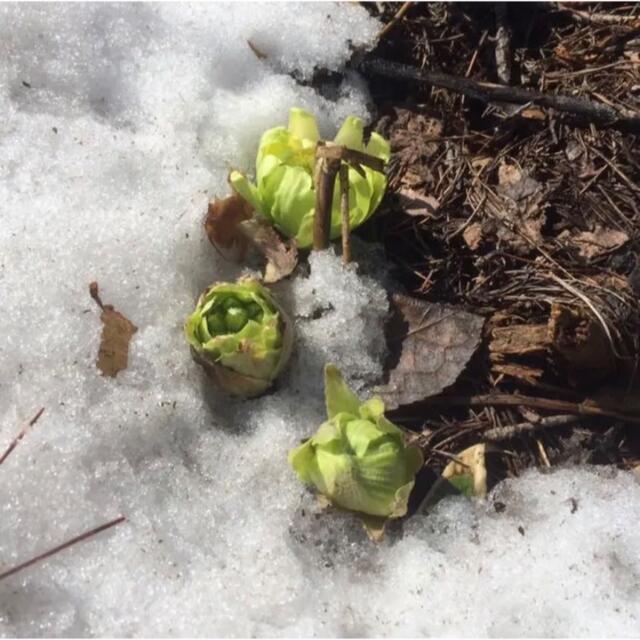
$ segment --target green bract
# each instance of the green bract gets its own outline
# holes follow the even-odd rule
[[[337,368],[328,364],[325,369],[325,391],[328,421],[321,425],[316,434],[289,454],[289,460],[302,482],[312,485],[336,506],[372,516],[400,517],[406,514],[408,498],[414,484],[415,475],[424,463],[421,451],[415,447],[405,445],[402,431],[384,417],[384,403],[377,396],[362,404],[347,386]]]
[[[288,128],[278,127],[268,130],[262,135],[256,159],[256,184],[252,184],[244,175],[237,171],[232,171],[229,178],[232,187],[260,213],[285,235],[296,239],[298,246],[302,248],[311,246],[313,221],[315,207],[314,170],[316,142],[320,139],[315,117],[301,108],[291,108]],[[364,166],[364,177],[350,167],[349,176],[350,228],[355,228],[369,218],[381,202],[387,183],[385,175]],[[387,162],[390,156],[390,144],[378,133],[372,133],[367,146],[363,140],[363,123],[360,118],[348,116],[333,141],[337,144],[378,157]],[[331,238],[339,237],[341,226],[340,201],[340,188],[334,188],[331,225]]]
[[[236,283],[221,283],[210,286],[200,297],[195,310],[186,320],[185,333],[195,359],[224,389],[232,394],[251,397],[261,394],[268,389],[287,363],[291,351],[293,330],[289,318],[268,290],[254,279],[243,279]]]

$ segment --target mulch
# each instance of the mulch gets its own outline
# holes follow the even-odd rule
[[[444,466],[453,454],[480,441],[489,443],[494,455],[493,481],[534,465],[546,468],[569,462],[615,464],[629,469],[640,465],[640,153],[632,123],[640,114],[640,4],[480,3],[367,3],[367,9],[387,25],[375,49],[357,63],[366,76],[379,114],[373,127],[391,140],[393,154],[389,174],[390,193],[380,214],[358,233],[383,243],[396,277],[412,295],[430,302],[449,304],[485,316],[482,344],[456,383],[437,397],[401,410],[394,416],[415,431],[433,466]],[[384,63],[395,63],[396,74],[384,74]]]

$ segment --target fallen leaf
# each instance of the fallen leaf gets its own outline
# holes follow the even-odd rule
[[[388,370],[388,382],[375,389],[390,410],[440,393],[446,387],[454,383],[467,364],[480,342],[484,318],[453,307],[421,301],[404,295],[396,294],[392,298],[393,316],[388,328],[388,340],[390,351],[397,363]]]
[[[265,273],[263,279],[265,283],[275,283],[292,273],[298,263],[298,252],[294,242],[289,245],[285,244],[271,225],[265,219],[255,217],[241,223],[240,226],[244,235],[266,259]]]
[[[457,488],[464,495],[482,498],[486,497],[487,491],[486,448],[486,444],[482,443],[471,446],[460,453],[456,457],[457,460],[450,462],[443,471],[442,476]]]
[[[609,229],[604,229],[597,227],[593,232],[587,231],[579,233],[571,238],[571,242],[579,247],[579,256],[589,259],[599,256],[619,248],[629,241],[629,237],[625,232]]]
[[[136,326],[122,314],[115,310],[113,306],[103,304],[99,294],[97,281],[89,284],[90,295],[102,309],[101,319],[103,326],[100,345],[96,365],[104,376],[114,377],[122,370],[126,369],[128,362],[129,343],[133,335],[137,330]]]
[[[240,195],[236,194],[223,198],[210,201],[204,225],[206,233],[210,241],[226,258],[239,262],[245,261],[251,247],[266,259],[265,273],[263,279],[267,283],[274,283],[291,274],[297,264],[297,249],[294,244],[288,245],[283,242],[278,234],[267,220],[254,214],[253,209]]]
[[[239,261],[245,259],[249,246],[249,242],[246,236],[242,232],[239,226],[242,221],[249,220],[253,214],[253,209],[249,203],[236,193],[223,199],[214,199],[209,202],[207,215],[204,224],[206,233],[212,245],[218,248],[227,258]]]
[[[407,214],[414,217],[431,217],[436,212],[440,205],[439,201],[432,196],[422,194],[411,189],[406,188],[400,190],[398,194],[399,196],[401,205]]]
[[[479,223],[473,223],[464,229],[462,236],[465,242],[470,249],[474,251],[478,249],[482,239],[482,225]]]

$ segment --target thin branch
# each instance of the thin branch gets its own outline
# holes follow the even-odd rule
[[[505,394],[495,393],[493,394],[462,396],[437,396],[427,399],[423,402],[428,405],[463,406],[517,406],[525,406],[533,408],[570,414],[593,416],[610,417],[631,423],[640,424],[640,416],[622,413],[612,408],[600,405],[588,399],[578,403],[562,400],[528,396],[519,394]]]
[[[378,40],[382,39],[383,37],[387,35],[404,16],[412,6],[413,2],[407,1],[402,4],[400,8],[393,17],[380,31],[377,36]]]
[[[575,423],[581,419],[580,416],[565,414],[560,415],[545,417],[536,422],[524,422],[512,425],[501,427],[495,427],[483,432],[482,437],[488,440],[494,441],[510,439],[520,435],[531,433],[531,432],[548,428],[560,427]]]
[[[75,544],[86,540],[100,533],[125,521],[126,519],[123,515],[113,520],[88,531],[67,541],[62,544],[47,551],[31,559],[0,573],[0,581],[52,556],[70,547]]]
[[[316,192],[313,239],[313,248],[317,251],[327,249],[330,241],[331,217],[335,180],[341,164],[341,159],[327,157],[320,152],[324,149],[323,143],[319,143],[316,152],[316,183],[315,188]]]
[[[4,462],[33,425],[39,420],[44,411],[44,407],[42,407],[34,416],[21,430],[14,438],[5,451],[0,457],[0,465]]]
[[[350,233],[350,217],[349,194],[349,188],[348,165],[343,163],[340,167],[339,173],[341,193],[341,218],[342,248],[342,260],[343,264],[348,264],[351,260]]]
[[[365,73],[396,79],[414,80],[458,92],[486,103],[499,102],[508,102],[520,104],[530,102],[539,106],[551,108],[584,117],[591,121],[632,133],[640,133],[640,114],[633,111],[620,111],[610,106],[579,97],[548,94],[519,87],[477,81],[452,75],[379,59],[372,59],[361,63],[360,70]]]

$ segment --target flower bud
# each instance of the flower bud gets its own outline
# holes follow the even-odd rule
[[[315,207],[315,187],[314,183],[315,151],[319,136],[316,120],[313,115],[299,108],[291,108],[288,128],[278,127],[266,131],[261,138],[256,161],[256,184],[251,183],[244,175],[237,171],[232,171],[229,180],[234,190],[253,206],[256,211],[264,216],[285,236],[295,238],[300,248],[311,247],[313,222]],[[372,215],[382,200],[387,184],[386,176],[363,165],[364,176],[351,168],[348,172],[349,182],[349,211],[350,229],[356,228]],[[348,116],[334,139],[335,143],[388,161],[390,156],[390,144],[378,133],[372,133],[366,147],[363,140],[363,122],[359,117]],[[335,186],[331,216],[331,238],[339,238],[341,230],[340,188]]]
[[[290,319],[269,291],[254,279],[244,279],[234,283],[218,283],[206,289],[199,299],[195,311],[186,319],[185,334],[194,358],[221,387],[233,395],[252,397],[265,393],[286,365],[291,352],[293,336],[293,328]]]
[[[416,474],[423,465],[423,457],[419,448],[405,445],[403,433],[398,427],[385,418],[383,401],[376,397],[362,404],[347,386],[337,368],[328,364],[325,369],[325,391],[328,420],[320,426],[316,434],[289,454],[289,461],[302,482],[313,486],[336,506],[363,514],[388,518],[400,517],[406,514],[409,495],[414,485]]]

